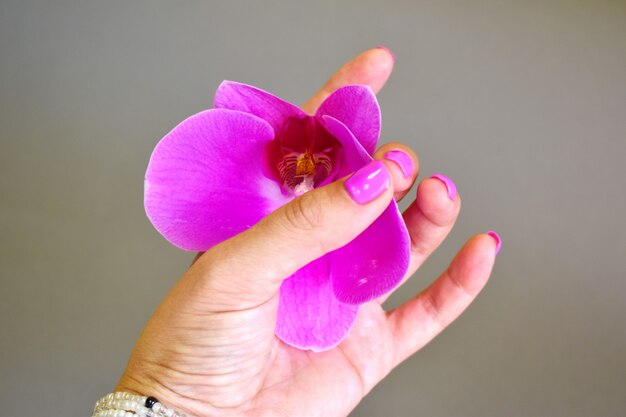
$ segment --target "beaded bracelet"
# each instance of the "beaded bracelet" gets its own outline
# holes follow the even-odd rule
[[[91,417],[187,417],[183,414],[179,413],[167,408],[154,397],[137,395],[126,392],[115,392],[109,394],[97,401]]]

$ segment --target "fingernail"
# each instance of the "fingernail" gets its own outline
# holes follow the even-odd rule
[[[380,45],[375,48],[377,49],[381,49],[387,51],[391,56],[395,64],[395,62],[396,58],[394,52],[388,48],[384,46]]]
[[[391,183],[390,176],[383,162],[376,160],[361,168],[354,173],[345,182],[345,186],[348,193],[354,201],[360,204],[364,204],[373,200],[390,187]]]
[[[502,244],[502,240],[498,233],[492,230],[490,230],[485,233],[490,236],[495,240],[497,244],[496,248],[495,253],[498,254],[501,248]]]
[[[408,178],[412,174],[414,167],[413,160],[406,152],[399,150],[394,150],[387,152],[384,156],[385,159],[392,161],[397,164],[400,168],[403,174],[404,178]]]
[[[434,178],[439,180],[443,182],[446,186],[450,200],[454,200],[457,194],[457,188],[454,182],[449,178],[442,174],[435,174],[430,177],[430,178]]]

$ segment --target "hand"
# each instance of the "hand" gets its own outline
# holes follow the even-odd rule
[[[248,230],[214,247],[199,257],[169,293],[150,320],[133,351],[127,368],[115,390],[154,396],[169,407],[194,416],[280,416],[333,417],[346,416],[372,388],[396,366],[427,343],[460,315],[487,282],[496,255],[496,241],[484,233],[471,238],[456,256],[447,270],[423,292],[393,311],[383,311],[381,299],[362,305],[353,328],[343,342],[335,348],[321,353],[298,350],[283,343],[274,336],[279,287],[283,279],[311,261],[349,242],[377,218],[393,198],[400,200],[409,191],[418,174],[418,161],[413,152],[399,143],[383,145],[373,156],[384,162],[392,178],[393,186],[373,201],[363,205],[355,204],[346,192],[342,180],[307,193],[279,209]],[[405,279],[411,276],[440,244],[453,226],[460,209],[460,197],[454,194],[451,200],[445,183],[431,177],[420,182],[415,200],[403,215],[412,240],[410,267]],[[387,50],[378,48],[364,52],[342,67],[303,108],[310,113],[334,90],[346,84],[366,84],[379,91],[391,73],[394,60]],[[406,179],[396,163],[384,159],[385,152],[400,148],[413,158],[414,169]]]

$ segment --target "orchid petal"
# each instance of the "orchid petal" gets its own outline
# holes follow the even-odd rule
[[[145,181],[145,207],[147,215],[157,230],[170,242],[185,250],[202,251],[250,227],[287,201],[277,184],[263,175],[261,155],[267,143],[273,139],[274,131],[268,123],[257,117],[243,112],[220,109],[215,109],[202,112],[188,118],[166,135],[156,146],[147,169]]]
[[[410,241],[409,235],[396,203],[392,200],[389,205],[377,220],[351,242],[329,254],[331,265],[331,275],[334,293],[339,301],[350,304],[361,304],[383,295],[397,285],[408,269]],[[338,177],[342,177],[355,171],[370,162],[372,158],[360,144],[344,123],[327,115],[322,117],[323,126],[342,144],[342,158]]]
[[[326,115],[322,117],[321,121],[325,129],[337,139],[340,143],[342,148],[341,153],[341,158],[339,162],[339,169],[336,175],[338,179],[354,172],[373,160],[369,153],[365,150],[345,124],[331,116]]]
[[[302,118],[306,117],[306,113],[294,105],[281,99],[270,93],[255,87],[248,85],[231,81],[223,81],[218,88],[215,95],[214,102],[215,108],[221,108],[241,111],[252,114],[268,122],[272,126],[276,133],[281,131],[287,118]]]
[[[375,95],[370,87],[362,85],[349,85],[338,89],[327,98],[320,106],[316,113],[316,117],[320,118],[326,115],[331,116],[345,124],[354,135],[363,147],[370,155],[374,153],[379,138],[381,126],[381,111]]]
[[[309,349],[315,351],[321,351],[329,349],[341,342],[348,332],[354,322],[358,310],[358,306],[343,304],[336,300],[333,293],[329,272],[329,265],[327,257],[322,257],[300,269],[281,285],[276,330],[276,334],[281,340],[290,345],[302,349]]]
[[[395,201],[393,199],[383,213],[364,231],[351,242],[329,254],[332,284],[335,297],[341,302],[349,304],[361,304],[377,298],[393,289],[402,279],[408,270],[410,255],[410,238]]]

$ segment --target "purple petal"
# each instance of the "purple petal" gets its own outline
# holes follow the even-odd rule
[[[223,81],[218,88],[215,95],[214,103],[214,107],[241,111],[255,115],[268,122],[276,132],[280,132],[286,120],[292,117],[301,118],[306,117],[306,114],[296,106],[275,96],[270,93],[252,86],[231,81]]]
[[[205,111],[190,117],[177,126],[160,141],[153,152],[147,169],[145,181],[145,207],[147,215],[157,230],[170,242],[184,250],[202,251],[248,228],[287,201],[277,184],[262,174],[262,152],[268,142],[273,139],[274,133],[270,125],[257,117],[241,112],[219,109]]]
[[[320,118],[326,115],[331,116],[345,124],[354,135],[366,151],[371,155],[375,150],[379,138],[381,125],[381,112],[375,95],[370,87],[362,85],[350,85],[338,89],[325,100],[320,106],[316,113],[316,117]]]
[[[328,257],[322,257],[300,269],[283,283],[280,290],[280,298],[276,329],[276,334],[281,340],[290,345],[302,349],[309,349],[315,351],[321,351],[329,349],[340,343],[346,335],[354,322],[358,310],[358,306],[343,304],[336,300],[333,294],[329,273]]]
[[[357,170],[373,160],[373,159],[361,145],[345,124],[331,116],[323,116],[321,121],[325,129],[339,141],[342,147],[340,157],[339,168],[335,178],[341,178]]]
[[[410,238],[395,201],[393,199],[390,204],[377,220],[351,242],[339,249],[329,253],[333,291],[339,301],[350,304],[361,304],[377,298],[393,289],[401,280],[408,270],[410,254]]]

